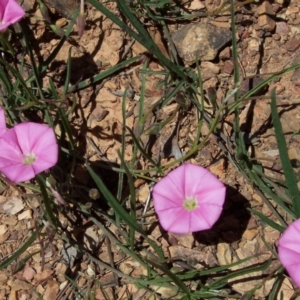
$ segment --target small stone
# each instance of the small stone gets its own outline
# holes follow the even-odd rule
[[[273,33],[273,38],[275,41],[279,41],[281,38],[280,34],[276,33],[274,35]]]
[[[32,217],[32,210],[27,210],[23,212],[18,215],[18,220],[31,219]]]
[[[203,68],[202,70],[201,68],[201,77],[203,82],[204,82],[210,79],[215,77],[216,76],[211,70]]]
[[[121,263],[119,267],[120,271],[127,275],[129,275],[133,270],[132,266],[125,261]]]
[[[77,286],[81,288],[85,285],[86,281],[86,278],[82,277],[80,277],[77,284],[79,285]]]
[[[299,12],[299,7],[295,6],[289,6],[286,11],[286,15],[288,16],[292,14],[298,14]]]
[[[266,14],[273,15],[274,15],[274,13],[273,9],[271,5],[268,1],[264,1],[257,9],[257,13],[260,15]]]
[[[45,291],[45,290],[41,284],[40,284],[36,287],[36,291],[40,294],[43,295]],[[68,280],[67,283],[69,283]]]
[[[276,33],[278,33],[280,35],[287,35],[289,33],[289,29],[286,23],[287,22],[277,22],[276,25]]]
[[[218,77],[213,77],[209,79],[203,83],[203,87],[206,91],[209,88],[216,88],[219,82],[220,81],[216,78]]]
[[[294,36],[300,33],[300,26],[290,26],[290,30],[291,36]]]
[[[3,285],[7,282],[8,278],[4,271],[0,271],[0,284]]]
[[[27,281],[31,281],[36,273],[35,270],[28,265],[27,264],[23,270],[23,273],[22,274],[23,278]]]
[[[260,42],[258,38],[251,38],[248,42],[248,49],[249,53],[255,52],[255,53],[259,51],[260,47]]]
[[[69,281],[67,280],[63,282],[62,282],[59,287],[59,289],[60,291],[64,289],[69,283]]]
[[[170,255],[170,257],[173,259],[180,259],[188,263],[189,264],[193,265],[197,262],[199,262],[203,261],[204,253],[200,251],[186,248],[181,246],[171,246],[168,248]]]
[[[227,61],[224,62],[223,71],[223,72],[228,74],[232,74],[232,73],[234,69],[233,63],[232,62],[227,60]]]
[[[272,31],[275,29],[276,23],[272,18],[265,14],[264,15],[260,15],[258,18],[258,21],[259,27],[265,31],[271,32]]]
[[[87,271],[86,271],[89,276],[92,277],[95,275],[95,272],[91,265],[88,265]]]
[[[291,80],[296,86],[300,86],[300,68],[299,68],[295,70],[291,78]]]
[[[45,292],[43,296],[43,300],[48,300],[57,299],[57,295],[59,291],[59,285],[56,281],[52,280],[48,280],[47,282],[47,286]]]
[[[276,230],[275,230],[269,226],[265,226],[264,231],[265,229],[265,236],[266,242],[270,244],[274,244],[277,240],[278,242],[279,236],[280,238],[280,233]]]
[[[192,249],[192,247],[194,243],[194,238],[193,234],[189,233],[191,234],[183,235],[185,236],[180,236],[178,240],[178,245],[184,246],[185,248]]]
[[[25,281],[17,279],[15,279],[11,284],[11,289],[15,291],[23,290],[27,290],[31,289],[31,286]]]
[[[4,224],[13,226],[17,226],[16,225],[18,222],[17,218],[14,216],[6,215],[8,216],[3,216],[1,220],[1,223]]]
[[[151,234],[151,238],[152,237],[157,241],[155,242],[159,242],[159,239],[162,235],[161,231],[159,226],[157,226],[152,230]]]
[[[109,273],[103,276],[99,279],[99,283],[102,285],[110,285],[115,284],[115,275],[113,273]]]
[[[12,197],[7,200],[2,206],[2,208],[6,214],[13,215],[17,214],[18,213],[22,210],[24,209],[24,205],[22,200],[20,197],[16,196],[17,197]]]
[[[66,18],[62,18],[57,20],[55,25],[60,28],[64,27],[67,23],[67,22]]]
[[[60,282],[64,282],[66,278],[65,275],[65,274],[67,270],[67,265],[65,263],[59,262],[56,267],[55,270],[57,276],[57,280]]]
[[[1,224],[0,227],[0,235],[4,235],[7,231],[7,225],[3,224]]]
[[[54,271],[49,269],[45,269],[40,273],[35,274],[34,278],[36,282],[40,283],[41,282],[47,280],[51,277],[54,272]]]
[[[143,203],[144,204],[145,204],[148,198],[150,193],[149,186],[146,184],[145,184],[139,188],[138,193],[138,198],[139,202]]]
[[[230,30],[216,27],[209,24],[189,24],[184,26],[172,34],[172,39],[177,49],[180,56],[186,63],[190,64],[194,63],[197,59],[204,60],[212,60],[216,57],[219,50],[227,43],[231,40],[231,34],[232,34]]]
[[[225,60],[230,58],[231,56],[231,52],[230,47],[227,47],[221,51],[219,55],[219,57],[221,60]]]
[[[205,7],[205,5],[199,0],[193,0],[195,1],[191,1],[189,8],[191,10],[197,10],[204,9]]]
[[[294,38],[291,39],[291,40],[286,43],[286,50],[290,52],[294,52],[300,45],[300,41],[298,39]]]
[[[217,246],[217,252],[216,254],[219,262],[221,266],[227,265],[232,263],[232,255],[231,250],[229,244],[220,242]]]
[[[217,74],[220,72],[220,68],[216,65],[213,63],[206,61],[205,61],[201,63],[201,67],[204,68],[209,69],[212,73]]]
[[[249,230],[248,229],[244,231],[243,237],[247,240],[248,240],[252,241],[254,238],[258,233],[257,229],[253,229]]]
[[[247,227],[248,230],[257,229],[258,226],[255,218],[252,216],[248,222]]]

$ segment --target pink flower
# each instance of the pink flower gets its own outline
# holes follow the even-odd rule
[[[0,0],[0,31],[4,31],[7,27],[19,21],[25,14],[25,12],[21,6],[14,0]]]
[[[9,180],[16,182],[20,182],[29,180],[35,177],[35,175],[55,165],[58,158],[58,147],[53,129],[46,125],[29,122],[19,124],[8,130],[0,137],[0,170]]]
[[[159,219],[161,226],[166,230],[174,233],[183,234],[207,229],[211,228],[220,216],[225,198],[226,187],[218,179],[205,168],[188,163],[182,165],[171,172],[154,186],[153,193],[154,207]]]
[[[300,288],[300,218],[289,225],[280,238],[278,242],[278,253],[279,259],[297,286]]]
[[[6,129],[5,115],[4,111],[0,106],[0,136],[1,136],[6,132],[7,128]]]

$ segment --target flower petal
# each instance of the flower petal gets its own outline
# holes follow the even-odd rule
[[[196,231],[205,230],[211,228],[219,218],[222,212],[223,207],[218,205],[219,206],[211,205],[202,205],[200,204],[199,208],[195,209],[195,211],[192,211],[192,215],[191,226],[192,230],[190,231]]]
[[[46,125],[30,122],[25,122],[14,126],[15,131],[18,139],[18,142],[24,154],[32,152],[38,157],[41,155],[44,155],[44,157],[50,157],[52,155],[57,158],[58,151],[55,151],[55,153],[51,153],[48,148],[54,145],[57,145],[55,135],[52,128]]]
[[[174,233],[183,234],[187,232],[190,232],[190,217],[183,208],[178,207],[176,208],[169,209],[157,213],[158,215],[161,226],[167,231],[170,231]]]
[[[158,194],[173,201],[177,202],[181,205],[184,200],[185,194],[183,181],[184,179],[184,172],[181,170],[178,171],[179,167],[169,173],[166,177],[163,178],[154,186],[153,191],[154,194]],[[168,175],[172,174],[172,176]]]
[[[219,183],[219,180],[209,172],[209,171],[202,167],[188,163],[182,165],[184,169],[184,175],[183,173],[184,179],[184,184],[185,196],[190,196],[194,195],[199,191],[199,187],[202,186],[201,191],[204,187],[203,182],[205,181],[205,185],[207,184],[209,179],[206,181],[208,177],[208,176],[212,176],[213,180],[212,179],[213,183],[216,179]]]
[[[6,177],[15,182],[27,181],[35,177],[35,175],[51,167],[56,164],[58,157],[58,147],[53,129],[46,125],[29,122],[19,124],[8,130],[1,136],[0,141],[1,150],[0,153],[0,170]],[[23,161],[25,155],[32,154],[37,158],[31,165],[25,165]]]
[[[180,201],[177,201],[172,198],[173,199],[168,198],[168,195],[165,196],[161,195],[153,190],[153,199],[156,212],[162,211],[168,209],[177,208],[181,206],[177,203]],[[183,202],[183,198],[182,200],[180,199],[181,202]]]
[[[14,0],[7,0],[3,2],[2,0],[1,0],[0,11],[1,17],[0,22],[1,20],[1,31],[3,30],[10,25],[15,23],[19,21],[25,14],[25,12],[23,8],[19,5],[19,3]]]
[[[206,185],[206,183],[204,188],[203,186],[203,190],[200,191],[195,193],[195,196],[200,206],[201,205],[207,204],[209,205],[213,205],[221,207],[223,206],[225,199],[226,189],[224,185],[222,183],[222,186],[218,187],[218,186],[214,189],[208,190]]]
[[[185,164],[172,171],[164,178],[159,181],[153,188],[153,199],[154,207],[159,219],[160,223],[164,229],[176,233],[185,233],[203,230],[211,228],[220,216],[225,198],[226,188],[218,179],[207,170],[199,166],[189,164]],[[197,200],[198,206],[193,210],[186,210],[183,206],[184,200],[188,197],[193,197]]]
[[[3,17],[7,6],[9,1],[11,0],[1,0],[0,3],[0,20],[3,20]]]
[[[280,238],[278,242],[278,255],[280,260],[282,264],[286,269],[290,276],[300,289],[300,218],[289,225]]]
[[[36,173],[34,171],[32,166],[25,166],[24,164],[18,163],[14,164],[10,163],[12,164],[7,164],[7,166],[3,167],[0,169],[3,174],[10,180],[17,183],[27,181],[35,177]]]

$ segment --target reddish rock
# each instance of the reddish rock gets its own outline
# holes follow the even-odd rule
[[[273,35],[273,39],[276,41],[279,41],[281,38],[280,34],[276,33]]]
[[[300,45],[300,41],[298,39],[294,38],[291,39],[291,40],[286,43],[286,50],[290,52],[294,52]]]
[[[296,86],[300,86],[300,68],[299,68],[295,70],[293,76],[292,75],[291,80]]]
[[[232,73],[234,69],[233,63],[232,62],[227,60],[227,61],[224,62],[223,71],[223,72],[228,74],[232,74]]]
[[[289,29],[286,23],[284,22],[277,22],[276,25],[276,33],[280,34],[281,35],[287,35],[289,33]]]

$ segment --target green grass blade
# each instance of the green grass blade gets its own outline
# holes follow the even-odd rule
[[[48,194],[46,188],[46,184],[42,176],[41,175],[37,175],[36,178],[39,185],[41,194],[43,198],[43,203],[45,207],[45,212],[48,217],[48,221],[56,228],[58,224],[57,219],[53,212],[53,209],[52,204],[48,196]]]
[[[137,231],[144,235],[146,234],[144,232],[140,227],[131,217],[120,204],[111,193],[104,184],[102,180],[97,175],[87,163],[86,166],[89,172],[96,184],[99,189],[102,193],[104,197],[108,202],[110,205],[114,210],[126,223]]]
[[[252,212],[252,213],[256,215],[264,222],[268,225],[276,230],[277,230],[282,233],[285,229],[284,227],[271,220],[271,219],[266,217],[266,216],[259,212],[250,208],[247,209]]]
[[[287,187],[293,202],[293,209],[298,219],[300,216],[300,197],[298,188],[297,184],[297,180],[288,155],[287,146],[282,127],[280,121],[279,115],[277,110],[276,101],[275,89],[273,89],[271,93],[271,110],[273,123],[275,131],[275,134],[278,146],[279,151],[279,155],[281,160],[282,165]]]
[[[117,0],[117,3],[121,11],[136,29],[139,33],[139,34],[134,31],[122,21],[114,14],[105,7],[102,4],[95,0],[88,0],[87,2],[91,3],[95,7],[110,19],[123,30],[127,32],[131,36],[135,39],[146,48],[147,48],[149,52],[158,58],[173,74],[176,78],[178,76],[186,80],[187,78],[185,74],[180,67],[179,67],[166,58],[140,22],[136,17],[130,10],[126,4],[125,1]]]

